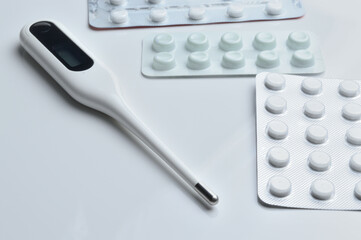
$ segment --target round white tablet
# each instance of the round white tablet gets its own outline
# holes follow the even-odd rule
[[[314,144],[320,144],[325,143],[328,137],[328,133],[327,129],[322,126],[318,125],[310,125],[306,130],[306,139],[310,142]]]
[[[273,166],[277,168],[281,168],[287,166],[289,162],[290,158],[290,154],[289,153],[285,148],[281,147],[273,147],[268,151],[267,156],[268,162]]]
[[[153,60],[153,66],[152,64],[153,69],[157,70],[164,71],[172,69],[176,66],[175,58],[173,54],[168,52],[161,52],[156,54]]]
[[[220,48],[225,51],[233,51],[240,50],[242,47],[242,39],[241,35],[235,32],[227,32],[222,35],[219,45]]]
[[[276,47],[276,39],[275,37],[272,33],[268,32],[261,32],[257,34],[256,35],[253,41],[253,47],[258,50],[262,51],[266,50],[270,50]]]
[[[272,0],[274,1],[269,1],[266,5],[265,10],[268,15],[279,15],[281,14],[283,10],[283,6],[281,1],[277,0]]]
[[[313,66],[315,62],[314,56],[312,52],[308,50],[296,50],[293,54],[291,60],[291,64],[296,67],[304,68]]]
[[[208,68],[210,65],[210,59],[208,53],[204,52],[192,52],[188,57],[187,67],[194,70],[202,70]]]
[[[349,103],[345,105],[342,110],[342,116],[346,119],[352,121],[356,121],[361,119],[361,105],[356,103]]]
[[[350,160],[349,165],[351,169],[357,172],[361,172],[361,153],[355,153],[355,154],[351,156]]]
[[[335,191],[334,185],[329,181],[325,179],[316,179],[311,185],[310,192],[311,190],[311,195],[315,198],[319,200],[327,200],[331,198],[334,195]]]
[[[206,8],[203,6],[194,6],[190,7],[188,14],[189,18],[193,20],[199,20],[203,19],[206,11]]]
[[[355,196],[360,200],[361,200],[361,181],[360,181],[355,185],[354,192]]]
[[[276,197],[280,197],[280,198],[288,196],[291,192],[291,190],[292,186],[290,181],[286,177],[280,176],[275,176],[271,178],[270,179],[268,183],[269,190],[272,195]]]
[[[110,13],[110,19],[113,23],[118,24],[122,24],[127,22],[128,20],[128,14],[127,10],[112,10]]]
[[[261,51],[257,56],[256,64],[258,67],[267,68],[272,68],[277,67],[280,63],[279,57],[277,52],[275,51]]]
[[[242,52],[238,51],[229,51],[224,54],[222,60],[222,66],[229,69],[238,69],[244,66],[245,66],[245,58]]]
[[[153,40],[153,46],[152,44],[153,49],[157,52],[168,52],[174,50],[176,46],[175,45],[175,41],[174,37],[170,34],[166,33],[162,33],[157,35],[156,35]]]
[[[346,139],[350,144],[360,146],[361,144],[361,128],[357,127],[353,127],[349,129],[348,129],[346,133]]]
[[[267,98],[265,105],[266,110],[271,113],[276,114],[280,114],[285,112],[286,110],[287,104],[286,100],[282,97],[275,95]]]
[[[209,47],[209,43],[208,39],[206,35],[202,33],[192,33],[187,39],[186,45],[186,49],[192,52],[199,51],[204,51],[208,49]]]
[[[323,117],[325,113],[325,106],[320,101],[314,100],[310,100],[304,104],[304,108],[303,109],[306,116],[313,119],[317,119]]]
[[[239,18],[243,16],[244,8],[243,4],[239,3],[235,2],[237,3],[232,3],[228,6],[227,11],[228,16],[232,18]]]
[[[356,82],[351,80],[347,80],[342,82],[339,84],[339,92],[342,96],[350,98],[358,96],[360,92],[359,84]]]
[[[159,8],[152,8],[150,12],[150,14],[149,16],[151,21],[155,22],[159,23],[157,22],[162,22],[166,20],[167,16],[167,11],[166,9],[162,7],[157,7]]]
[[[267,88],[271,90],[277,91],[281,90],[285,88],[285,79],[281,74],[275,73],[268,73],[265,79],[264,83]]]
[[[310,95],[316,95],[320,93],[321,93],[322,89],[322,82],[319,80],[315,78],[305,78],[302,82],[301,88],[304,93]]]
[[[288,134],[288,126],[283,122],[278,120],[274,120],[270,122],[269,122],[267,126],[267,133],[272,139],[279,140],[286,138]]]
[[[305,32],[304,32],[298,31],[300,32],[294,32],[290,33],[288,37],[287,42],[288,47],[294,50],[306,49],[307,48],[310,46],[310,39],[309,35]]]
[[[331,165],[331,157],[326,153],[322,151],[315,151],[311,153],[308,158],[308,163],[309,167],[315,171],[319,171],[320,172],[325,171],[329,169]]]

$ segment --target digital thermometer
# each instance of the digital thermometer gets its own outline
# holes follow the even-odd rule
[[[106,114],[117,120],[120,124],[131,132],[136,136],[155,153],[204,199],[208,204],[213,205],[217,204],[218,200],[218,196],[208,189],[204,184],[200,183],[195,175],[135,116],[127,105],[121,95],[116,77],[79,42],[66,28],[56,21],[41,21],[26,26],[21,30],[20,37],[21,44],[26,50],[74,99],[83,104]]]

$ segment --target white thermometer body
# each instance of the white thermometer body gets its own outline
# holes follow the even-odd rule
[[[21,30],[20,37],[21,44],[25,49],[66,91],[70,95],[80,103],[104,113],[119,121],[121,125],[130,131],[136,136],[165,162],[210,205],[215,205],[218,201],[218,196],[211,191],[204,185],[198,181],[193,173],[149,130],[134,114],[127,105],[121,95],[116,77],[79,42],[66,28],[56,21],[41,21],[26,26]]]

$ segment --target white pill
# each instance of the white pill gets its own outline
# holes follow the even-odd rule
[[[288,35],[287,43],[288,47],[294,50],[306,49],[307,48],[310,46],[310,39],[309,35],[305,32],[293,32]]]
[[[268,73],[265,79],[264,83],[267,88],[271,90],[277,91],[281,90],[285,88],[285,79],[283,76],[283,75],[276,73]]]
[[[116,6],[125,4],[127,1],[125,0],[110,0],[110,2],[112,5],[116,5]]]
[[[325,143],[328,138],[328,133],[327,129],[322,126],[318,125],[310,125],[306,130],[306,139],[310,142],[314,144],[320,144]]]
[[[272,139],[279,140],[286,138],[288,134],[288,126],[283,122],[278,120],[274,120],[270,122],[269,122],[267,126],[267,133]]]
[[[150,12],[150,14],[149,16],[151,21],[156,22],[156,23],[165,21],[167,17],[167,10],[165,8],[161,7],[157,8],[152,8]]]
[[[227,32],[222,35],[221,40],[219,44],[219,46],[222,50],[227,51],[233,51],[240,50],[242,47],[242,39],[241,35],[235,32]]]
[[[334,185],[330,181],[323,179],[316,179],[311,185],[310,191],[312,196],[317,199],[320,200],[327,200],[331,198],[334,195],[335,191]]]
[[[289,153],[285,148],[281,147],[273,147],[268,151],[267,158],[269,163],[273,166],[277,168],[281,168],[287,166],[289,162],[290,158],[290,154]]]
[[[308,163],[309,167],[315,171],[319,171],[320,172],[325,171],[329,169],[331,165],[331,157],[326,153],[322,151],[315,151],[311,153],[308,158]]]
[[[193,20],[199,20],[203,19],[206,11],[206,8],[203,6],[194,6],[190,7],[188,14],[189,18]]]
[[[153,40],[152,48],[157,52],[167,52],[171,51],[175,49],[175,41],[174,37],[170,34],[166,33],[163,33],[156,35]]]
[[[227,11],[227,13],[229,17],[234,18],[239,18],[243,16],[244,8],[243,4],[239,3],[232,3],[228,6]]]
[[[272,68],[277,67],[280,63],[279,57],[276,51],[261,51],[257,56],[256,64],[258,67],[267,68]]]
[[[361,181],[360,181],[355,185],[354,192],[355,196],[360,200],[361,200]]]
[[[274,95],[276,96],[271,96],[267,98],[265,105],[266,110],[271,113],[276,114],[280,114],[285,112],[287,107],[287,103],[285,99],[282,97],[278,96]]]
[[[152,64],[153,69],[157,70],[164,71],[172,69],[176,66],[175,58],[173,54],[168,52],[161,52],[156,54],[153,60],[153,66]]]
[[[112,10],[110,13],[110,19],[113,23],[120,24],[126,23],[128,20],[128,14],[127,10]]]
[[[356,103],[349,103],[345,105],[342,110],[342,116],[346,119],[352,121],[356,121],[361,119],[361,105]]]
[[[357,172],[361,172],[361,153],[355,153],[355,154],[351,156],[350,160],[349,165],[351,169]]]
[[[360,92],[359,85],[357,82],[351,80],[347,80],[342,82],[339,84],[339,92],[342,96],[350,98],[358,96]]]
[[[314,56],[312,52],[308,50],[298,50],[294,52],[291,59],[291,64],[296,67],[304,68],[313,66],[315,62]]]
[[[301,88],[304,93],[310,95],[316,95],[320,93],[321,93],[322,89],[322,82],[319,80],[315,78],[305,78],[302,82]]]
[[[275,176],[271,178],[270,179],[268,183],[269,190],[272,195],[280,198],[288,196],[291,192],[291,190],[292,186],[290,181],[286,177],[280,176]]]
[[[208,68],[210,65],[210,61],[208,53],[204,52],[192,52],[188,57],[187,67],[194,70],[202,70]]]
[[[274,49],[276,46],[276,39],[274,35],[272,33],[268,32],[261,32],[257,34],[256,35],[253,41],[253,47],[256,49],[261,51]]]
[[[348,142],[353,145],[360,146],[361,144],[361,128],[357,127],[353,127],[349,129],[348,129],[346,133],[346,138],[347,142]]]
[[[209,43],[208,39],[206,35],[202,33],[192,33],[187,39],[186,45],[186,49],[192,52],[199,51],[204,51],[208,49],[209,47]]]
[[[325,106],[320,101],[314,100],[310,100],[304,104],[304,108],[303,109],[306,116],[313,119],[317,119],[323,117],[325,113]]]
[[[229,51],[231,52],[227,52],[223,55],[222,62],[222,66],[229,69],[238,69],[244,66],[245,66],[245,58],[242,52],[238,51]]]
[[[266,5],[265,10],[268,15],[279,15],[281,14],[283,10],[283,6],[281,1],[277,0],[272,0],[274,1],[269,1]]]

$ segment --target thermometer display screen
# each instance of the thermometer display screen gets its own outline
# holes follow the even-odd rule
[[[30,27],[30,31],[50,52],[67,68],[72,71],[83,71],[93,67],[94,61],[53,23],[52,22],[38,22],[34,24]]]

